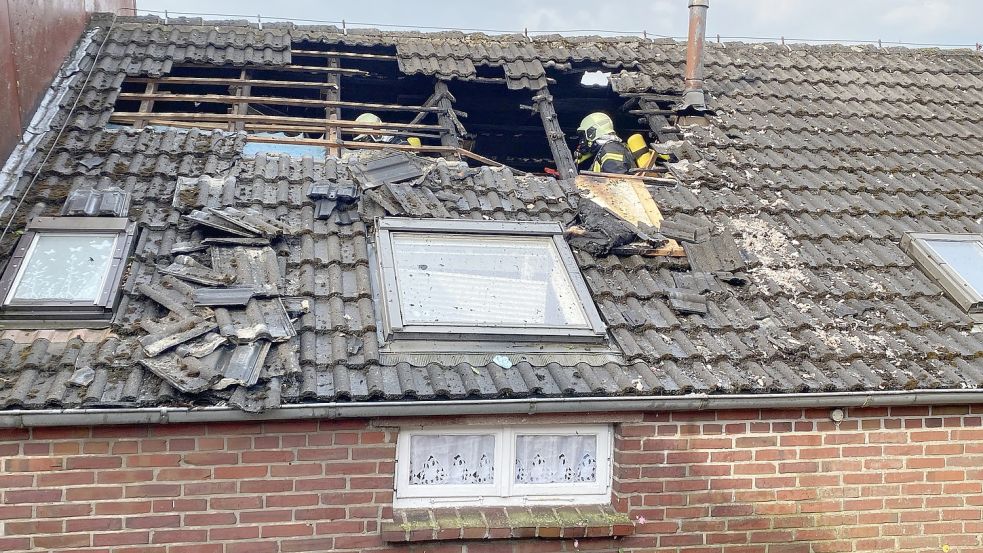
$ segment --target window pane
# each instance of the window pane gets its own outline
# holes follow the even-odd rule
[[[38,234],[21,271],[20,277],[11,297],[16,300],[96,301],[102,289],[104,280],[112,259],[116,234],[93,234],[81,233],[72,235],[62,234]]]
[[[578,482],[595,482],[597,477],[597,439],[595,435],[518,435],[516,439],[515,482],[524,484]]]
[[[461,435],[450,434],[446,435],[411,435],[409,481],[409,485],[489,484],[494,483],[495,437],[491,435]]]
[[[551,237],[501,237],[404,233],[392,233],[392,239],[399,298],[404,324],[514,325],[579,326],[587,325],[586,316]]]
[[[926,240],[930,247],[979,294],[983,295],[983,243],[976,241],[962,241]]]

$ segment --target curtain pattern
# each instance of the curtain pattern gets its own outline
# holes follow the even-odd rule
[[[520,435],[516,437],[515,474],[515,482],[526,484],[588,482],[597,481],[597,450],[596,436],[558,435]]]
[[[489,484],[494,482],[495,439],[493,435],[416,435],[411,437],[409,485],[420,485]]]

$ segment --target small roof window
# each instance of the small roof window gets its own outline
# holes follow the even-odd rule
[[[441,220],[419,220],[387,218],[380,220],[377,242],[386,330],[391,337],[452,339],[459,338],[572,341],[600,341],[604,336],[604,327],[573,257],[557,223]]]
[[[3,293],[3,319],[29,319],[34,321],[50,319],[109,319],[118,296],[118,289],[136,225],[123,218],[69,217],[42,217],[31,222],[20,240],[10,261],[0,280],[0,289]]]
[[[902,242],[903,249],[912,256],[919,266],[942,286],[953,300],[970,314],[983,314],[983,234],[912,233],[905,236]]]

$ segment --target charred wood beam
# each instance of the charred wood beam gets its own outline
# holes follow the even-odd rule
[[[560,176],[565,179],[577,177],[577,168],[567,144],[565,135],[558,121],[557,117],[548,88],[544,87],[533,97],[534,109],[540,114],[550,148]]]
[[[328,73],[325,81],[333,86],[321,92],[324,97],[326,102],[334,102],[339,103],[341,99],[341,82],[340,75],[333,73]],[[325,116],[328,121],[336,121],[341,119],[340,108],[336,105],[326,105]],[[326,126],[326,132],[325,137],[330,141],[334,143],[341,141],[341,134],[337,127]],[[340,61],[338,57],[331,56],[326,59],[327,66],[334,68],[340,68]],[[340,146],[329,146],[326,151],[327,155],[332,156],[340,156],[341,150]]]
[[[439,98],[437,102],[437,107],[439,110],[437,113],[438,125],[442,127],[445,131],[441,138],[441,145],[456,148],[460,148],[460,137],[458,133],[463,134],[466,132],[460,122],[456,120],[456,116],[453,111],[452,95],[450,93],[445,82],[438,79],[435,85],[435,93]]]

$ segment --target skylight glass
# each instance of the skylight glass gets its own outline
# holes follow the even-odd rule
[[[587,316],[550,236],[489,236],[407,233],[392,233],[393,250],[403,322],[407,324],[538,326],[588,326]]]
[[[25,263],[9,296],[8,301],[24,300],[29,301],[97,301],[102,290],[113,256],[116,234],[52,234],[44,233],[38,235],[28,254]]]
[[[930,248],[978,294],[983,296],[983,241],[961,241],[932,239],[926,241]]]
[[[468,347],[480,347],[481,341],[532,342],[605,342],[606,329],[560,225],[554,222],[534,221],[487,221],[436,219],[415,219],[387,217],[379,220],[375,248],[379,302],[380,333],[384,340],[473,341]]]

